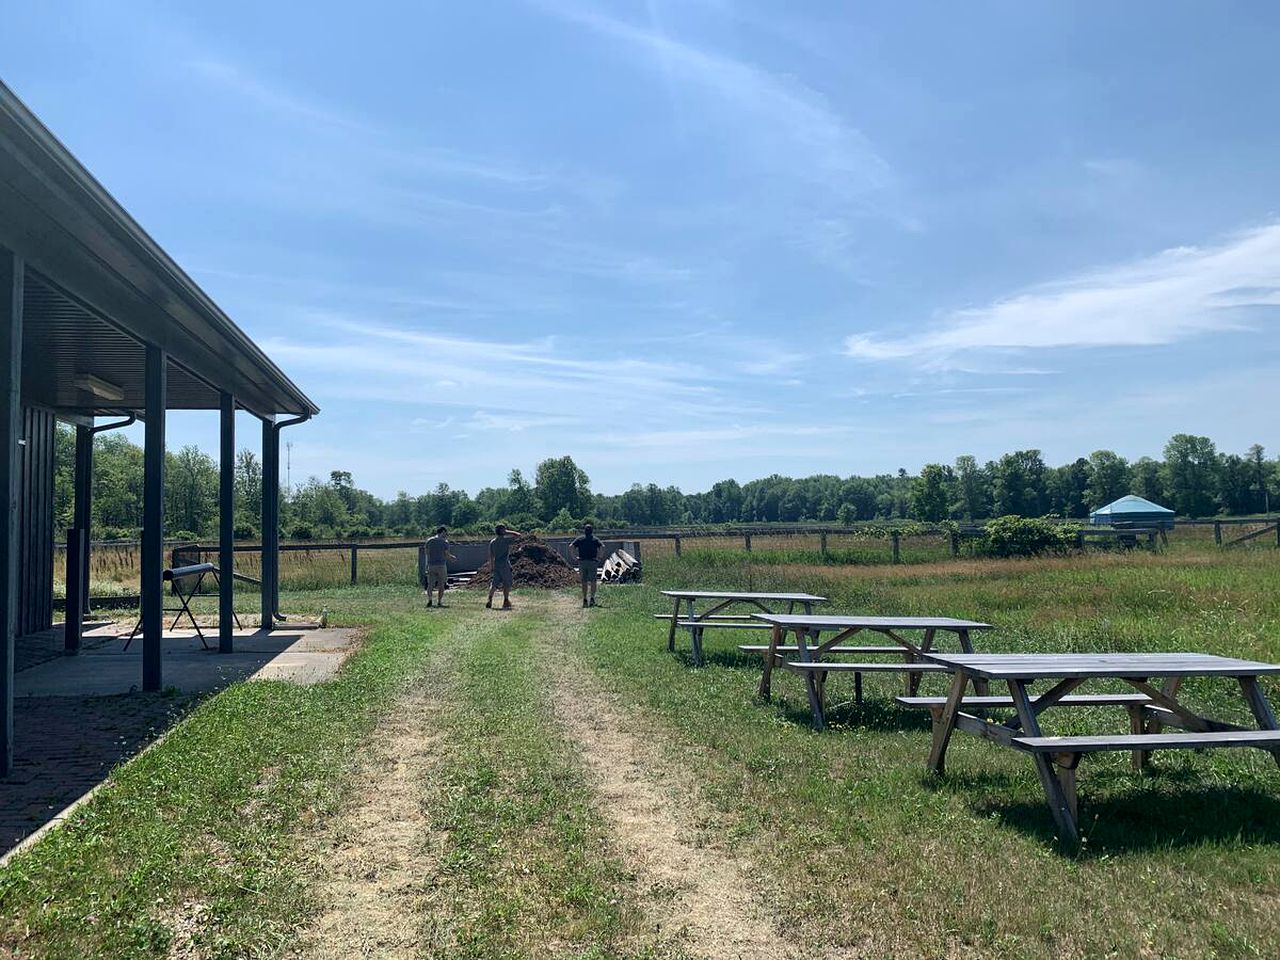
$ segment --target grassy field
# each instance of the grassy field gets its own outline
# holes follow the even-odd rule
[[[286,593],[285,606],[370,626],[369,641],[336,681],[308,689],[267,683],[234,687],[205,703],[158,748],[122,768],[82,815],[0,874],[0,956],[317,956],[314,918],[334,909],[320,837],[338,834],[369,792],[360,758],[391,739],[385,724],[406,713],[409,694],[428,698],[426,762],[412,771],[420,862],[400,919],[415,945],[405,957],[722,957],[699,938],[698,897],[756,904],[772,935],[806,957],[1246,958],[1280,956],[1280,773],[1268,755],[1250,751],[1157,754],[1154,772],[1136,776],[1120,754],[1087,758],[1080,773],[1082,850],[1061,849],[1030,761],[967,737],[956,737],[942,782],[924,776],[928,718],[895,708],[893,679],[869,677],[865,705],[853,706],[851,684],[832,679],[832,730],[812,732],[800,682],[778,676],[773,703],[757,703],[758,659],[737,655],[738,634],[707,635],[708,666],[692,669],[685,651],[671,656],[653,619],[662,586],[807,589],[830,596],[833,611],[970,616],[996,624],[988,650],[1200,650],[1280,661],[1280,554],[1270,549],[1224,551],[1186,542],[1162,554],[1103,554],[1023,561],[946,560],[895,567],[822,563],[802,550],[783,558],[714,547],[646,558],[646,584],[603,590],[601,609],[582,612],[569,596],[518,596],[518,615],[485,614],[480,593],[455,592],[452,608],[429,615],[412,586],[367,586]],[[1183,697],[1227,719],[1248,720],[1236,692],[1224,684],[1189,684]],[[1060,731],[1124,731],[1124,712],[1078,711]],[[726,897],[719,862],[731,864],[740,889]],[[653,870],[678,852],[674,886]],[[645,828],[672,818],[665,842]],[[615,780],[600,771],[621,757]]]

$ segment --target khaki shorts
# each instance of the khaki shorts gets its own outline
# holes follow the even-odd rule
[[[491,586],[498,588],[504,588],[511,589],[513,585],[513,569],[509,559],[497,562],[493,568],[491,578]]]
[[[447,585],[448,575],[447,564],[429,564],[427,568],[427,591],[444,589]]]
[[[583,585],[596,582],[598,579],[598,563],[595,561],[585,561],[580,561],[580,571],[581,581]]]

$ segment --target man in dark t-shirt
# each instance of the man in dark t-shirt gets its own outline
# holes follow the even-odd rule
[[[583,535],[572,541],[571,546],[578,560],[583,596],[583,607],[595,606],[596,592],[598,580],[598,568],[604,544],[594,536],[592,523],[583,525]]]
[[[495,526],[495,538],[489,542],[489,557],[492,571],[490,588],[486,608],[492,607],[495,590],[501,588],[503,595],[502,609],[511,610],[510,594],[513,584],[513,570],[510,558],[511,545],[524,534],[510,529],[500,523]]]
[[[446,526],[436,527],[435,535],[426,541],[426,572],[427,606],[432,607],[432,591],[438,592],[438,606],[443,607],[443,595],[447,585],[448,575],[447,562],[451,559],[457,559],[449,550]]]

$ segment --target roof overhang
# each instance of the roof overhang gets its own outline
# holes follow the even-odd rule
[[[242,407],[266,418],[277,414],[314,415],[319,409],[156,243],[31,112],[0,81],[0,244],[18,253],[50,293],[45,302],[59,301],[63,321],[74,311],[80,324],[92,321],[133,343],[157,345],[167,353],[181,377],[187,375],[206,389],[172,397],[171,407],[209,408],[207,397],[230,391]],[[72,412],[91,409],[89,400],[78,406],[53,401],[49,405]],[[48,375],[63,378],[72,368],[50,367]],[[97,372],[74,370],[75,375]]]

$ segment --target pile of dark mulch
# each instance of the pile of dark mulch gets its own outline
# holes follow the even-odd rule
[[[510,554],[515,587],[532,587],[552,589],[573,585],[579,582],[578,575],[557,551],[535,538],[526,538],[512,545]],[[469,586],[487,588],[491,582],[492,564],[487,560],[470,582]]]

